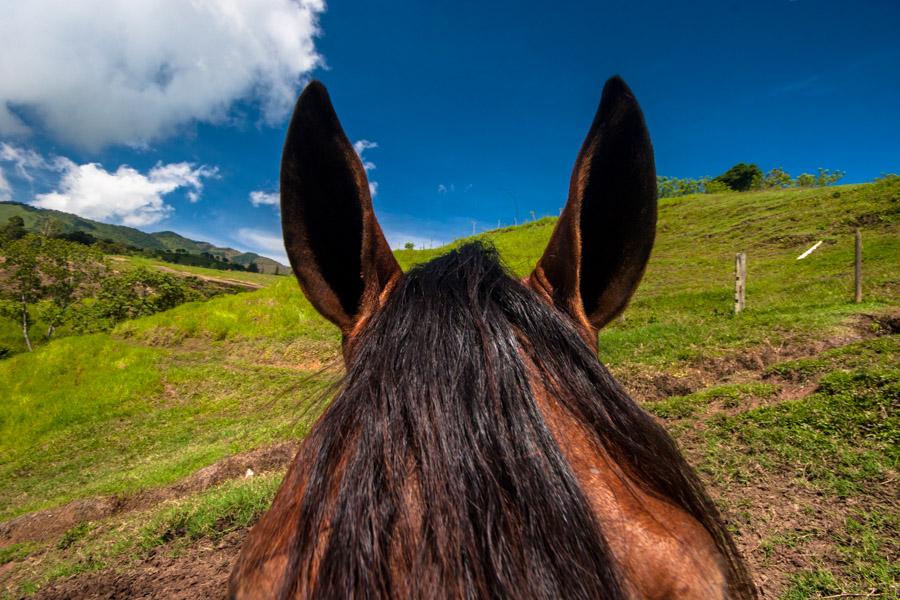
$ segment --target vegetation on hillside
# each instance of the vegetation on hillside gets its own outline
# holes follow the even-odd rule
[[[148,233],[129,227],[98,222],[75,215],[14,202],[0,202],[0,244],[3,240],[5,224],[15,219],[23,233],[30,232],[95,246],[105,254],[138,254],[174,263],[224,270],[247,270],[266,273],[288,274],[290,270],[276,261],[253,253],[247,253],[229,248],[218,247],[206,242],[192,240],[170,231]]]
[[[16,217],[11,217],[6,228],[0,230],[4,243],[0,244],[0,360],[18,350],[19,344],[9,343],[17,330],[24,350],[31,352],[37,342],[46,343],[60,334],[81,334],[109,330],[119,322],[164,311],[189,301],[203,300],[228,290],[226,286],[213,286],[196,277],[180,276],[143,267],[116,270],[97,247],[57,237],[25,233]],[[33,331],[38,323],[41,328],[39,337],[35,338]]]
[[[683,178],[660,176],[656,178],[660,198],[677,197],[701,193],[711,194],[732,191],[739,192],[768,189],[782,189],[792,187],[808,188],[813,187],[822,187],[835,184],[843,178],[844,172],[819,168],[816,174],[802,173],[795,178],[781,168],[774,168],[765,174],[756,164],[738,163],[717,177]]]

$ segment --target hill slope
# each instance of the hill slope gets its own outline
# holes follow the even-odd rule
[[[895,415],[887,411],[898,384],[896,331],[900,276],[900,178],[872,184],[816,189],[684,197],[661,201],[657,242],[643,282],[626,313],[600,333],[600,357],[639,400],[665,419],[704,476],[759,569],[769,569],[768,556],[798,547],[798,562],[769,572],[776,589],[797,598],[873,589],[887,590],[893,576],[881,566],[897,530],[882,512],[897,496],[882,484],[897,468]],[[173,310],[122,324],[110,334],[64,338],[0,364],[0,519],[85,498],[116,494],[131,498],[176,482],[224,458],[303,435],[328,400],[324,393],[341,374],[338,332],[314,312],[292,278],[279,278],[265,289],[179,306]],[[245,527],[265,507],[278,478],[232,484],[161,507],[139,517],[97,517],[97,533],[74,542],[41,541],[18,552],[42,557],[41,567],[17,566],[14,591],[64,574],[101,568],[124,548],[138,549],[182,538],[184,543]],[[526,275],[543,250],[555,221],[547,219],[478,236],[495,244],[516,274]],[[738,316],[731,313],[734,252],[748,252],[747,311]],[[853,231],[859,226],[864,234],[864,304],[852,304]],[[825,508],[822,530],[785,529],[788,517],[772,517],[772,511],[795,510],[800,515]],[[867,540],[864,552],[826,569],[823,556],[841,555],[848,541],[832,539],[845,521],[839,535]],[[396,252],[404,268],[435,256],[441,250]],[[823,245],[802,262],[795,257],[821,238]]]
[[[173,251],[183,250],[190,254],[199,254],[206,252],[216,256],[228,258],[232,262],[246,266],[255,262],[262,273],[290,273],[290,268],[278,262],[254,253],[248,253],[225,247],[218,247],[207,242],[191,240],[174,232],[168,231],[148,233],[129,227],[98,222],[71,214],[53,210],[39,208],[15,202],[0,202],[0,224],[5,224],[8,218],[14,216],[22,217],[28,230],[37,231],[46,219],[51,219],[61,229],[61,233],[83,232],[88,233],[98,239],[106,239],[142,249],[160,251]]]

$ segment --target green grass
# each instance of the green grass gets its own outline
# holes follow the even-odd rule
[[[101,523],[82,524],[65,533],[54,543],[42,548],[35,544],[17,544],[0,550],[0,565],[40,552],[39,563],[13,586],[0,587],[0,598],[14,598],[34,593],[47,583],[62,577],[99,570],[113,564],[123,565],[143,559],[156,547],[168,544],[174,552],[200,538],[215,540],[253,523],[269,505],[283,477],[283,472],[272,472],[224,483],[202,492],[164,503],[146,511],[114,517]]]
[[[218,297],[203,303],[188,303],[171,310],[142,319],[123,323],[113,332],[116,336],[154,345],[175,345],[187,339],[214,340],[256,339],[262,338],[279,341],[301,338],[309,341],[338,343],[339,335],[335,328],[319,316],[302,294],[294,278],[278,277],[279,281],[261,291]]]
[[[822,377],[817,392],[805,398],[749,411],[732,416],[721,415],[712,419],[706,432],[707,458],[706,470],[727,480],[748,481],[754,468],[790,474],[795,483],[840,496],[858,493],[867,485],[886,481],[900,466],[900,418],[895,409],[900,394],[900,373],[894,352],[894,366],[888,367],[879,365],[848,371],[834,371]],[[895,349],[898,336],[893,336]]]
[[[38,548],[37,544],[26,542],[19,543],[16,543],[0,548],[0,565],[3,565],[7,563],[24,559]]]
[[[758,383],[748,383],[746,384],[729,384],[712,387],[686,396],[672,396],[663,400],[647,403],[645,408],[660,417],[665,418],[684,418],[691,417],[711,403],[716,402],[727,408],[737,408],[745,399],[753,397],[765,398],[777,393],[778,387],[772,384]]]
[[[194,266],[175,264],[139,256],[115,256],[113,260],[113,266],[121,265],[135,267],[161,268],[193,275],[205,276],[229,280],[251,283],[263,286],[267,286],[287,277],[242,271],[220,270]]]
[[[900,551],[900,523],[896,514],[890,515],[877,512],[860,511],[847,518],[835,528],[837,532],[834,537],[837,566],[822,565],[817,569],[798,572],[791,577],[789,587],[780,598],[784,600],[805,600],[824,596],[841,597],[838,595],[881,598],[896,597],[900,575],[900,566],[894,559]]]
[[[320,408],[315,402],[336,376],[251,363],[259,354],[250,347],[242,354],[240,344],[228,348],[215,342],[198,351],[170,351],[139,345],[104,334],[61,339],[31,353],[0,362],[0,398],[6,399],[0,417],[0,519],[37,509],[54,506],[78,497],[132,492],[170,483],[226,456],[271,442],[302,435]]]
[[[158,512],[140,532],[140,545],[145,549],[168,543],[174,540],[217,539],[231,532],[250,526],[267,510],[282,480],[282,473],[265,475],[227,483],[202,494],[178,502]]]
[[[861,368],[877,364],[889,367],[900,350],[896,336],[886,336],[879,338],[850,344],[825,351],[816,356],[781,362],[770,366],[766,370],[766,374],[793,380],[804,381],[826,372],[837,369]]]

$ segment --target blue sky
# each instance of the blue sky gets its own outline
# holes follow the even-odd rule
[[[283,258],[276,201],[280,152],[291,105],[302,83],[314,77],[325,82],[350,139],[359,143],[376,187],[375,208],[392,244],[437,244],[482,229],[557,213],[565,200],[569,172],[607,76],[622,74],[642,103],[655,147],[659,174],[683,177],[714,176],[739,161],[757,162],[764,170],[779,166],[794,174],[822,167],[844,170],[849,183],[900,170],[900,7],[897,1],[615,2],[336,2],[280,0],[139,3],[129,0],[0,2],[0,198],[34,203],[151,231],[170,229],[191,237]]]

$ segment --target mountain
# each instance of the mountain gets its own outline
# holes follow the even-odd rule
[[[242,252],[229,247],[218,247],[208,242],[192,240],[171,231],[163,231],[149,234],[157,242],[163,245],[167,250],[175,252],[183,250],[190,254],[200,254],[206,252],[213,255],[228,258],[230,262],[246,266],[255,263],[261,273],[270,273],[279,274],[291,273],[290,268],[272,259],[250,252]]]
[[[72,214],[53,210],[39,208],[16,202],[0,202],[0,225],[5,224],[10,216],[20,216],[24,220],[26,230],[39,231],[47,221],[52,221],[61,233],[85,232],[100,240],[109,240],[146,250],[176,252],[182,249],[185,253],[198,255],[204,253],[228,258],[231,262],[245,266],[255,263],[261,273],[290,273],[289,267],[269,258],[250,252],[243,252],[227,247],[218,247],[208,242],[192,240],[171,231],[148,233],[129,227],[98,222]]]

